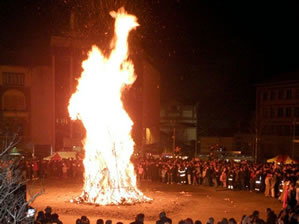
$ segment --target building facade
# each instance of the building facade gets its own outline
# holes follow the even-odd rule
[[[80,121],[71,121],[68,112],[68,103],[71,96],[75,91],[78,79],[82,73],[81,62],[86,59],[86,54],[92,44],[86,41],[78,40],[70,40],[60,37],[51,39],[51,61],[49,66],[26,66],[4,65],[0,66],[0,140],[17,133],[21,139],[20,147],[27,150],[40,157],[48,156],[53,151],[69,151],[75,149],[82,145],[82,140],[84,139],[85,131]],[[132,55],[137,79],[134,84],[126,94],[124,98],[124,106],[134,123],[132,134],[136,145],[136,150],[142,150],[143,146],[155,144],[160,140],[160,74],[143,52],[141,53]]]
[[[185,105],[181,103],[175,101],[170,103],[161,109],[160,116],[160,124],[161,136],[163,136],[161,143],[161,148],[166,152],[173,152],[177,146],[181,147],[183,152],[192,156],[197,154],[198,152],[197,118],[197,105]]]
[[[265,83],[257,85],[256,92],[256,146],[256,156],[259,158],[266,159],[279,154],[286,154],[298,160],[299,152],[299,146],[298,142],[299,136],[299,80],[294,81],[285,81]]]
[[[40,152],[46,155],[49,154],[51,148],[54,144],[54,131],[53,127],[54,121],[53,109],[54,103],[52,99],[54,94],[53,87],[54,85],[50,67],[44,66],[31,67],[19,66],[12,66],[2,65],[0,68],[0,95],[1,99],[0,110],[0,138],[4,139],[17,133],[21,140],[20,145],[22,148],[32,152],[36,149],[40,148]]]

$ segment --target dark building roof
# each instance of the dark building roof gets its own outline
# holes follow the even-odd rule
[[[277,76],[273,77],[273,78],[260,83],[256,84],[257,87],[268,86],[283,85],[287,85],[297,83],[299,82],[299,72],[292,72],[288,73],[283,73]]]

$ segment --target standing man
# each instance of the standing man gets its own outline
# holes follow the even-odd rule
[[[166,216],[166,214],[164,211],[160,213],[159,216],[160,219],[156,221],[156,224],[172,224],[172,220]]]

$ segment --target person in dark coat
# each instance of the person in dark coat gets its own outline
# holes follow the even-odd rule
[[[143,224],[144,220],[144,214],[143,213],[139,213],[136,217],[135,221],[130,223],[131,224]]]
[[[90,220],[86,217],[88,216],[81,216],[81,224],[90,224]]]
[[[289,192],[288,190],[287,203],[287,207],[290,209],[294,209],[297,204],[296,195],[296,187],[294,182],[291,182],[290,185]]]
[[[161,212],[159,215],[159,217],[160,219],[156,221],[156,224],[172,224],[172,220],[171,219],[167,217],[165,212]]]
[[[275,224],[277,221],[277,217],[273,210],[272,210],[269,208],[267,208],[266,211],[267,215],[266,224]]]
[[[51,223],[59,224],[63,224],[61,220],[59,220],[59,215],[55,213],[52,214]]]
[[[52,218],[52,208],[49,206],[48,205],[45,209],[44,218],[45,222],[51,222]]]
[[[96,222],[96,224],[104,224],[104,220],[100,218],[100,220],[99,218]]]

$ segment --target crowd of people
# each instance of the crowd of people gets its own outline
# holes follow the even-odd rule
[[[283,210],[277,215],[270,209],[266,210],[269,217],[265,221],[259,218],[256,210],[251,216],[244,216],[240,223],[242,224],[261,223],[276,223],[280,224],[287,223],[298,223],[298,208],[297,204],[299,191],[298,184],[299,168],[298,164],[282,164],[272,163],[258,164],[246,161],[242,161],[238,162],[212,159],[205,161],[194,159],[188,159],[184,160],[177,158],[150,158],[142,158],[133,158],[137,179],[140,184],[144,181],[160,182],[164,184],[183,184],[196,186],[200,185],[225,188],[229,190],[246,190],[263,192],[265,196],[277,198],[283,202]],[[23,180],[32,180],[42,178],[70,178],[83,176],[84,170],[83,161],[79,159],[47,160],[42,160],[35,159],[31,160],[22,160],[19,164]],[[52,213],[51,207],[46,207],[45,212],[39,211],[36,215],[36,223],[62,223],[57,213]],[[194,223],[192,219],[188,218],[179,222],[181,224],[197,224],[202,223],[197,219]],[[216,224],[233,224],[237,223],[235,219],[227,219],[225,218]],[[144,220],[144,215],[140,213],[132,224],[141,224]],[[85,216],[77,219],[76,223],[81,224],[89,223],[89,219]],[[96,223],[107,224],[112,224],[111,220],[98,219]],[[167,221],[163,220],[156,224],[171,223],[171,218]],[[214,219],[210,218],[206,224],[215,224]]]
[[[202,161],[193,159],[189,160],[171,159],[160,159],[139,159],[135,161],[135,166],[138,180],[159,181],[166,184],[181,184],[213,186],[226,188],[232,190],[246,190],[264,192],[265,196],[278,198],[283,202],[283,192],[287,189],[296,195],[296,187],[298,190],[298,184],[299,168],[298,164],[285,164],[270,163],[258,164],[246,161],[242,161],[238,162],[222,160],[214,160]]]
[[[241,220],[238,221],[234,218],[224,218],[216,222],[214,218],[210,217],[206,222],[206,224],[260,224],[295,224],[299,223],[299,206],[295,206],[292,208],[290,207],[283,209],[277,214],[271,209],[269,208],[266,209],[266,218],[265,220],[260,217],[260,213],[256,210],[252,212],[252,214],[242,216]],[[35,224],[63,224],[59,217],[56,213],[52,213],[52,208],[47,205],[45,211],[39,211],[37,215],[35,220]],[[172,224],[172,219],[166,216],[166,214],[163,210],[159,215],[156,224]],[[194,220],[191,218],[187,218],[179,221],[178,224],[202,224],[202,221],[198,219]],[[143,213],[139,213],[133,222],[130,222],[130,224],[144,224],[145,216]],[[76,220],[76,224],[90,224],[90,219],[86,216],[82,216]],[[113,223],[111,219],[104,220],[100,218],[96,220],[96,224],[111,224]],[[123,224],[123,222],[116,222],[116,224]]]
[[[256,163],[245,161],[236,162],[223,160],[210,160],[204,161],[193,159],[185,160],[174,158],[139,158],[133,159],[138,182],[146,181],[159,182],[166,184],[184,184],[197,186],[199,185],[219,187],[225,188],[229,190],[245,190],[263,192],[266,197],[272,197],[284,201],[284,191],[292,192],[292,198],[298,198],[299,164]],[[82,160],[71,159],[55,160],[39,160],[36,159],[28,161],[24,161],[20,164],[23,178],[27,180],[31,180],[37,178],[70,178],[83,176],[84,168]]]
[[[83,160],[75,159],[52,160],[41,160],[34,158],[36,159],[28,160],[22,160],[19,165],[19,166],[22,171],[22,178],[25,180],[32,180],[42,178],[68,178],[77,177],[83,176],[84,168],[82,161]]]

